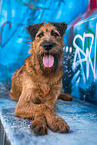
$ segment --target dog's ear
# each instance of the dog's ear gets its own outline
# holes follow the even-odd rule
[[[53,24],[55,26],[59,33],[60,33],[61,37],[63,36],[65,31],[67,27],[67,24],[65,23],[59,22],[61,23],[50,23]]]
[[[41,24],[34,24],[27,27],[28,33],[30,34],[32,42],[35,38],[36,34],[37,33],[39,29],[44,23],[39,23]]]

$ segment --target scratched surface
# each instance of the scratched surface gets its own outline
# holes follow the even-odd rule
[[[14,116],[14,110],[17,103],[18,102],[11,101],[9,97],[8,96],[8,90],[6,90],[4,94],[4,90],[2,94],[0,94],[0,119],[4,128],[6,135],[11,145],[56,145],[65,145],[63,144],[70,145],[97,145],[97,106],[84,102],[76,100],[74,100],[71,102],[66,102],[59,100],[58,99],[58,103],[56,106],[56,113],[62,117],[70,126],[70,132],[66,134],[63,134],[55,133],[49,130],[48,133],[48,135],[42,136],[37,136],[39,137],[34,136],[29,128],[31,121],[31,120],[26,119],[22,119]],[[5,88],[4,89],[2,85],[2,90],[6,89]]]

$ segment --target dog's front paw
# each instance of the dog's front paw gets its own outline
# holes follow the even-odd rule
[[[48,133],[48,129],[45,122],[43,122],[39,120],[36,120],[32,121],[32,122],[30,126],[31,129],[35,136],[36,135],[44,135]]]
[[[67,133],[68,132],[70,128],[67,124],[62,118],[58,116],[58,117],[55,118],[52,124],[51,123],[49,127],[52,131],[56,132],[61,133]]]

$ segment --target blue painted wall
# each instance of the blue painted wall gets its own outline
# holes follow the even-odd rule
[[[69,23],[77,16],[81,13],[82,13],[86,10],[88,2],[88,0],[62,0],[1,0],[0,3],[0,81],[4,80],[8,81],[11,77],[14,71],[18,68],[23,65],[25,58],[29,55],[28,52],[29,46],[28,42],[30,41],[30,37],[27,32],[26,27],[34,23],[38,23],[50,21],[63,22]],[[76,13],[75,11],[76,8]]]
[[[28,42],[31,41],[26,29],[27,26],[33,24],[44,22],[65,22],[69,24],[65,36],[64,41],[66,45],[64,48],[64,54],[65,52],[64,58],[63,67],[64,69],[63,84],[64,91],[67,92],[72,93],[73,96],[78,98],[85,99],[95,102],[97,99],[97,55],[96,57],[97,51],[97,33],[96,35],[97,27],[97,12],[96,8],[92,13],[86,12],[88,4],[89,4],[89,0],[1,0],[0,3],[0,81],[7,81],[11,80],[12,75],[14,71],[23,65],[25,58],[29,55],[28,51],[29,49]]]

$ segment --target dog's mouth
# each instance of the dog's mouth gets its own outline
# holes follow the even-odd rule
[[[45,67],[52,67],[54,64],[54,56],[48,53],[49,54],[44,54],[43,59],[43,63]]]

